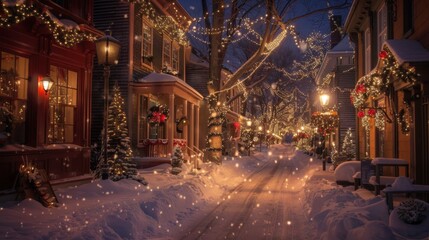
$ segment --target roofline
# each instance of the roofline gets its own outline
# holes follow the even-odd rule
[[[333,55],[341,55],[354,54],[354,51],[338,51],[334,52],[328,51],[325,55],[320,68],[319,69],[318,73],[317,73],[315,81],[316,81],[316,85],[319,81],[320,78],[321,80],[321,75],[323,71],[328,63],[328,55],[332,56]]]

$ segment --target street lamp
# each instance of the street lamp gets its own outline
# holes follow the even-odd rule
[[[323,111],[329,103],[329,100],[330,96],[328,94],[324,93],[325,94],[321,94],[319,98],[320,99],[320,103],[322,107]],[[323,171],[327,170],[326,169],[326,157],[325,155],[327,150],[326,149],[326,141],[325,137],[324,137],[322,157],[323,159]],[[331,139],[328,139],[328,144],[329,144],[330,140]],[[328,138],[329,138],[329,136],[328,134]],[[329,145],[328,146],[329,149]]]
[[[95,41],[97,57],[99,65],[104,65],[104,139],[104,161],[101,176],[103,180],[108,179],[108,172],[107,165],[108,161],[107,152],[107,143],[108,139],[107,135],[108,117],[108,104],[109,88],[110,66],[118,63],[120,47],[119,41],[111,36],[111,32],[109,29],[107,34],[100,38]]]
[[[319,98],[320,99],[320,103],[322,107],[326,107],[329,103],[329,99],[330,97],[329,95],[325,93],[326,94],[321,94]]]
[[[259,136],[260,148],[260,152],[262,152],[262,128],[263,130],[262,126],[259,126],[258,129]]]

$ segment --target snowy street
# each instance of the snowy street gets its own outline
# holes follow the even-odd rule
[[[228,194],[225,201],[221,202],[216,208],[207,215],[182,238],[185,239],[304,239],[314,239],[314,231],[309,223],[303,208],[303,188],[308,172],[313,168],[306,168],[300,169],[297,163],[290,164],[299,159],[294,158],[294,150],[290,147],[286,149],[276,147],[271,149],[272,155],[268,156],[269,161],[265,162],[262,167],[253,173]]]
[[[178,175],[171,175],[169,163],[149,169],[143,169],[139,171],[150,184],[146,187],[133,180],[121,180],[116,182],[108,180],[98,180],[78,186],[57,188],[55,192],[59,200],[59,207],[46,208],[36,201],[32,200],[0,202],[0,239],[180,239],[282,239],[287,240],[304,239],[349,240],[372,239],[385,240],[428,239],[429,218],[419,225],[411,225],[392,219],[393,213],[389,217],[385,199],[366,190],[354,191],[353,186],[343,187],[336,184],[333,171],[322,171],[322,162],[294,149],[292,145],[272,145],[270,151],[256,152],[250,157],[226,157],[221,165],[206,163],[202,164],[202,169],[196,173],[192,172],[190,165],[183,166],[183,171]]]

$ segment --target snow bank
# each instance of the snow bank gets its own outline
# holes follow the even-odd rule
[[[335,178],[337,182],[345,181],[346,182],[354,183],[353,175],[361,170],[361,165],[360,161],[346,161],[337,166],[337,167],[334,172]]]

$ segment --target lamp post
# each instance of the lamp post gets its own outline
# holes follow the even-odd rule
[[[263,130],[262,126],[259,126],[258,129],[259,136],[260,148],[260,152],[262,152],[262,128]]]
[[[250,119],[246,121],[246,124],[248,128],[248,141],[247,145],[248,151],[248,156],[250,156],[251,141],[253,141],[249,138],[251,138],[251,128],[252,122]]]
[[[111,36],[111,32],[109,29],[107,34],[100,38],[95,41],[97,57],[99,65],[104,65],[104,139],[104,160],[101,177],[103,180],[108,179],[108,175],[109,175],[107,167],[108,160],[107,151],[107,144],[108,138],[107,134],[108,118],[108,106],[109,88],[110,66],[116,64],[117,64],[119,57],[120,45],[119,41]]]
[[[324,93],[319,96],[320,103],[322,107],[322,111],[324,112],[329,103],[330,96],[328,94]],[[323,171],[327,170],[326,169],[326,161],[325,157],[327,156],[324,156],[326,151],[326,140],[324,135],[323,146],[322,156],[323,160]],[[329,138],[328,140],[328,144],[330,142]]]

